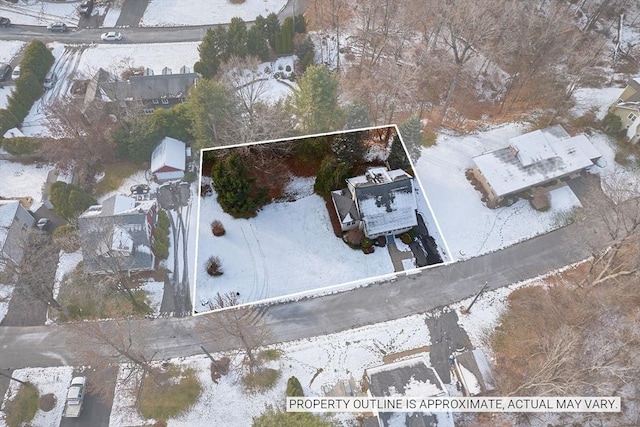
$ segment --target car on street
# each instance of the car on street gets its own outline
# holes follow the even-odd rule
[[[4,63],[0,63],[0,81],[4,81],[5,79],[11,75],[12,68],[11,65]]]
[[[51,71],[49,71],[45,77],[43,85],[45,89],[49,89],[52,88],[57,80],[57,77],[55,73]]]
[[[67,27],[65,23],[59,22],[52,22],[54,23],[50,23],[47,25],[47,29],[52,32],[65,32],[67,31]]]
[[[12,80],[17,80],[20,76],[20,65],[17,65],[13,70],[13,71],[11,75]]]
[[[47,218],[42,218],[38,220],[37,224],[37,228],[42,231],[43,231],[49,226],[50,222],[51,221]]]
[[[5,27],[7,27],[11,25],[11,22],[9,18],[4,17],[0,17],[0,26]]]
[[[116,32],[110,31],[112,32],[107,32],[102,34],[101,36],[101,40],[106,41],[117,41],[122,40],[122,33],[118,32]]]
[[[79,14],[82,15],[86,16],[90,16],[93,9],[93,0],[84,0],[79,7]]]

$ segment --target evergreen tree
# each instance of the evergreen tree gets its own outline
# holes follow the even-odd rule
[[[274,13],[270,13],[265,20],[265,25],[267,33],[267,37],[270,47],[275,50],[275,45],[276,35],[280,30],[280,24],[278,16]]]
[[[327,194],[334,190],[336,190],[344,187],[347,176],[348,169],[346,164],[337,160],[337,159],[331,156],[327,156],[321,163],[316,176],[316,180],[314,186],[315,191],[320,194]]]
[[[366,128],[371,126],[370,116],[368,108],[363,104],[357,101],[352,101],[346,106],[345,111],[345,124],[344,129],[355,129]]]
[[[219,26],[214,29],[208,28],[202,43],[198,46],[199,56],[200,60],[194,65],[194,70],[202,75],[206,78],[210,78],[216,75],[221,63],[225,61],[228,57],[228,38],[227,31],[223,26]]]
[[[408,159],[402,143],[398,137],[394,137],[392,142],[389,156],[387,160],[391,169],[406,169],[410,167],[410,163]]]
[[[287,385],[286,394],[289,397],[303,397],[304,393],[301,385],[298,379],[294,376],[293,376],[288,379]]]
[[[268,60],[269,56],[269,47],[266,38],[265,38],[261,29],[254,24],[247,32],[247,40],[246,44],[247,52],[250,55],[259,57],[260,59],[264,61]]]
[[[309,65],[313,64],[315,53],[314,45],[312,41],[308,35],[300,42],[295,52],[299,59],[298,73],[303,74],[306,70]]]
[[[399,133],[411,160],[415,162],[418,160],[421,154],[422,144],[422,125],[418,116],[413,115],[399,126]]]
[[[227,45],[227,57],[234,55],[240,57],[245,57],[247,54],[247,30],[245,21],[238,17],[232,18],[228,28],[227,35],[228,44]]]
[[[239,217],[246,218],[255,216],[257,210],[267,202],[267,189],[257,185],[255,177],[250,176],[247,164],[246,159],[242,159],[235,154],[231,154],[220,160],[215,163],[212,169],[213,186],[217,194],[217,199],[224,211],[237,218]]]
[[[281,39],[281,51],[277,53],[285,54],[293,53],[294,25],[292,17],[287,17],[284,21],[281,27],[280,35]]]
[[[342,162],[350,169],[357,163],[363,160],[366,153],[366,148],[363,142],[366,134],[362,132],[351,132],[333,136],[331,146],[331,150],[336,156],[339,161]]]
[[[339,128],[342,120],[342,112],[338,104],[338,94],[339,84],[337,78],[325,67],[321,65],[313,65],[308,67],[304,74],[299,81],[299,89],[295,90],[293,96],[293,109],[305,133],[318,133],[331,131]]]
[[[269,408],[266,412],[257,417],[253,417],[252,427],[298,427],[302,426],[307,427],[333,427],[335,424],[325,417],[311,413],[299,412],[293,412],[289,413],[275,410],[273,408]]]
[[[267,40],[269,39],[269,34],[267,26],[267,21],[262,15],[258,15],[255,19],[252,28],[256,28],[260,30],[262,34],[264,39]]]
[[[232,92],[220,82],[211,80],[203,80],[191,89],[186,105],[191,119],[191,133],[195,139],[194,149],[199,149],[233,143],[233,139],[230,137],[237,126],[237,121],[240,116],[237,100]]]
[[[296,33],[302,34],[306,33],[306,20],[303,13],[302,15],[302,13],[295,16],[294,28]]]
[[[74,220],[91,205],[97,204],[96,200],[84,192],[79,186],[59,181],[52,184],[50,192],[50,200],[54,207],[54,212],[69,221]]]
[[[31,73],[42,83],[46,75],[53,64],[55,59],[50,51],[42,41],[34,40],[26,46],[21,64],[22,73]]]

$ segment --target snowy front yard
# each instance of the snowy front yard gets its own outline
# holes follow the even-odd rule
[[[393,273],[394,269],[386,248],[377,248],[373,254],[365,255],[359,250],[353,250],[334,235],[323,198],[312,193],[313,179],[296,178],[290,186],[303,196],[294,202],[272,203],[262,208],[254,219],[235,219],[223,212],[214,195],[200,199],[196,285],[194,309],[199,312],[210,309],[207,304],[219,293],[240,292],[240,302],[245,303],[287,296],[299,295],[338,285]],[[206,273],[204,263],[211,256],[218,256],[222,262],[223,276],[211,277]],[[213,236],[209,224],[216,219],[221,221],[227,233],[220,237]]]

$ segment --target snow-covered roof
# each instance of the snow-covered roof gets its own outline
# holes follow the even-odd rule
[[[473,158],[473,162],[488,182],[498,197],[509,195],[572,173],[576,172],[593,165],[593,161],[601,155],[584,134],[573,137],[558,138],[551,133],[543,130],[532,132],[533,136],[544,138],[537,141],[544,146],[537,150],[532,146],[535,140],[528,137],[519,139],[517,146],[528,148],[523,157],[516,154],[511,146],[489,152]],[[514,138],[509,141],[513,144]]]
[[[366,369],[368,380],[368,390],[373,397],[399,396],[422,397],[420,398],[443,396],[447,395],[444,385],[437,373],[432,367],[427,365],[423,357],[416,357],[404,360]],[[454,426],[453,419],[450,413],[378,413],[379,418],[385,426],[406,425],[436,425],[440,427],[447,426]],[[416,418],[415,424],[407,424],[409,418]]]
[[[153,151],[151,159],[151,172],[154,173],[163,168],[166,167],[176,170],[184,171],[186,159],[185,143],[170,137],[165,137]]]
[[[556,157],[555,153],[551,146],[552,141],[547,138],[548,134],[540,130],[536,130],[510,139],[510,146],[515,150],[515,154],[523,165],[524,167],[538,162]]]
[[[3,137],[8,139],[10,138],[19,137],[23,137],[25,136],[20,129],[14,127],[6,131]]]
[[[0,252],[3,249],[11,226],[14,220],[20,202],[16,200],[0,200]]]

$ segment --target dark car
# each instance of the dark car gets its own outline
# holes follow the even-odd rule
[[[55,22],[53,23],[49,23],[47,27],[49,31],[54,32],[65,32],[67,31],[67,27],[65,23],[59,22]]]
[[[11,25],[11,22],[9,18],[4,17],[0,17],[0,26],[7,27]]]
[[[5,79],[11,75],[12,69],[11,65],[4,63],[0,63],[0,81],[4,81]]]
[[[92,12],[93,8],[93,0],[84,0],[79,7],[79,14],[81,15],[90,16]]]

